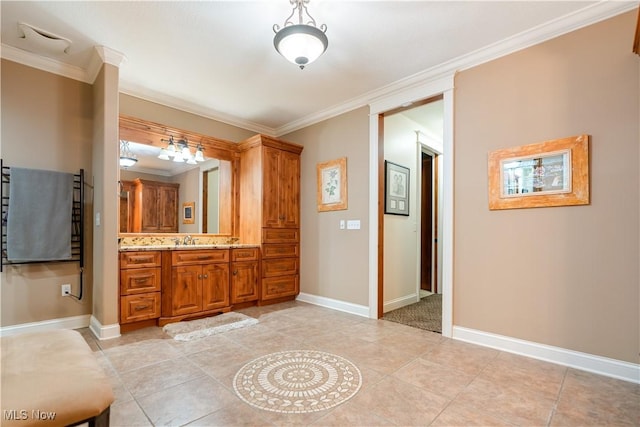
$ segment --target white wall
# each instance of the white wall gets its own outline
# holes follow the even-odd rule
[[[384,126],[384,157],[386,161],[392,162],[410,169],[409,192],[409,216],[385,214],[384,219],[384,311],[386,312],[418,301],[417,290],[418,277],[417,272],[417,266],[419,261],[418,246],[417,222],[419,218],[419,211],[417,201],[417,150],[416,135],[414,131],[417,125],[400,114],[385,117]]]

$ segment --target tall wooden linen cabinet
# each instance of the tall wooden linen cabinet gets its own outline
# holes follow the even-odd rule
[[[262,250],[260,303],[265,304],[293,299],[299,294],[300,238],[300,157],[302,146],[262,135],[257,135],[239,144],[240,158],[239,236],[241,242],[260,245]]]

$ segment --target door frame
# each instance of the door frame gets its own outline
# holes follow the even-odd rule
[[[437,188],[436,194],[432,201],[432,209],[433,215],[431,227],[438,232],[432,233],[431,248],[432,246],[432,278],[431,276],[432,290],[435,286],[437,293],[442,293],[441,271],[442,257],[442,247],[434,242],[442,242],[442,221],[441,217],[443,188],[442,169],[436,166],[436,161],[441,162],[443,154],[439,148],[428,144],[422,141],[418,137],[417,144],[418,161],[416,167],[419,175],[423,173],[422,166],[422,152],[432,157],[433,161],[432,180],[432,191]],[[418,259],[421,259],[423,249],[421,244],[422,228],[422,221],[421,215],[417,217],[416,228],[418,237],[417,242],[417,249]],[[417,179],[417,206],[421,206],[422,200],[422,179]],[[421,267],[419,262],[417,266],[417,281],[416,290],[419,302],[420,299],[419,294],[421,287]],[[435,274],[433,274],[434,265],[435,267]]]
[[[370,109],[369,132],[370,143],[369,172],[369,317],[376,319],[382,316],[383,298],[382,294],[383,266],[383,229],[384,223],[382,198],[380,192],[382,175],[381,166],[384,162],[383,140],[380,123],[383,113],[409,104],[415,101],[442,95],[444,103],[444,122],[442,166],[443,170],[442,197],[442,280],[442,336],[451,337],[453,328],[452,311],[453,259],[453,101],[454,74],[450,75],[384,96],[369,104]]]

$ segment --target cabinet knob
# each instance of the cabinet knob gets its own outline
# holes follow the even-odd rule
[[[237,275],[238,271],[236,270],[234,270],[233,273],[234,276]]]
[[[204,277],[205,279],[208,278],[208,274],[205,274]]]
[[[204,278],[203,277],[202,274],[199,274],[198,277],[200,279]]]

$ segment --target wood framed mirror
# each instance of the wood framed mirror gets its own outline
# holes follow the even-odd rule
[[[119,137],[121,141],[128,141],[129,150],[139,159],[133,166],[120,168],[120,187],[119,202],[120,210],[119,233],[184,233],[232,236],[237,234],[237,206],[238,202],[237,179],[239,157],[235,143],[185,130],[171,127],[126,115],[119,115]],[[188,146],[193,153],[199,146],[202,150],[204,159],[192,165],[175,161],[158,159],[161,150],[167,147],[170,140]],[[182,206],[186,203],[194,203],[193,220],[186,224],[182,219]],[[175,196],[170,188],[176,188]]]

